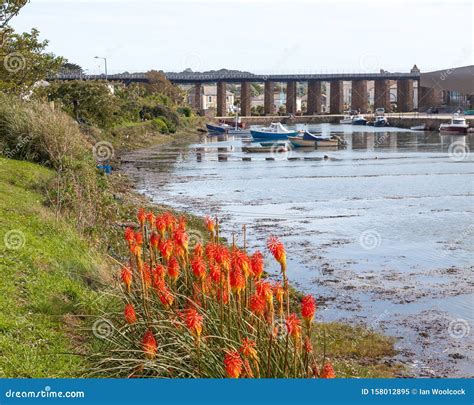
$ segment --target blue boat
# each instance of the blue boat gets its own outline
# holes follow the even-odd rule
[[[299,131],[291,131],[285,128],[282,124],[278,122],[279,123],[271,123],[270,127],[266,127],[255,129],[251,129],[250,132],[254,139],[269,140],[275,140],[286,139],[290,136],[297,136],[299,133]]]
[[[233,128],[233,127],[227,124],[211,124],[207,123],[206,126],[207,129],[209,133],[214,134],[222,134],[227,133],[229,129]]]

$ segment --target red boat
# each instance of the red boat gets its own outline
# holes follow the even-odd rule
[[[448,124],[441,124],[439,128],[439,131],[444,133],[465,134],[466,134],[469,127],[469,126],[466,122],[465,118],[461,117],[459,114],[455,114],[451,120],[452,121]]]

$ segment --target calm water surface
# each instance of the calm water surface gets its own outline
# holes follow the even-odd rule
[[[124,168],[134,177],[139,190],[157,202],[188,210],[200,215],[217,214],[223,220],[224,235],[230,238],[233,231],[240,234],[241,224],[247,224],[251,247],[263,250],[266,238],[271,233],[279,235],[287,246],[290,278],[299,288],[319,298],[318,321],[339,320],[362,324],[398,338],[399,358],[413,374],[420,376],[473,376],[474,299],[472,274],[474,161],[468,150],[474,150],[474,136],[441,136],[437,133],[325,124],[310,126],[310,130],[326,133],[337,133],[347,141],[346,150],[315,150],[295,149],[287,153],[265,154],[245,154],[240,149],[247,141],[231,137],[213,138],[203,137],[199,143],[184,147],[177,145],[132,153],[125,157]],[[273,261],[268,260],[268,270],[276,276],[279,270]],[[218,155],[226,156],[228,161],[218,161]],[[242,156],[251,157],[253,161],[242,161]]]

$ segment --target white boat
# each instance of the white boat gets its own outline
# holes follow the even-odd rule
[[[344,118],[339,121],[340,124],[352,124],[353,116],[353,115],[348,112],[346,112],[343,117]]]
[[[430,129],[426,123],[424,124],[418,125],[410,127],[410,130],[415,131],[426,131]]]
[[[251,129],[250,132],[254,139],[285,139],[289,136],[297,136],[299,132],[295,130],[296,131],[291,131],[286,128],[279,122],[277,123],[273,123],[268,127],[264,127],[256,129]]]
[[[354,116],[352,121],[352,125],[366,125],[367,121],[363,115],[359,114],[355,116]]]
[[[441,132],[459,134],[466,134],[468,130],[469,126],[466,122],[465,118],[456,113],[451,119],[450,123],[446,124],[446,123],[440,125],[439,130]]]
[[[375,116],[374,127],[383,127],[390,126],[389,122],[388,121],[385,117],[384,115],[377,115]]]

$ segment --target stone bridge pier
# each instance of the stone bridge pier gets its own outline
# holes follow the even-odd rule
[[[221,117],[226,115],[227,111],[226,100],[226,82],[222,81],[218,81],[217,84],[217,116]]]
[[[275,87],[274,82],[269,81],[265,81],[264,86],[264,114],[267,115],[272,115],[275,113],[274,100],[274,91]]]
[[[354,110],[358,110],[361,114],[367,113],[368,109],[368,93],[367,80],[352,80],[352,87],[351,108]]]
[[[289,81],[288,83],[287,81],[286,92],[286,113],[289,114],[295,114],[297,111],[297,82],[295,81]]]
[[[331,80],[330,83],[330,114],[343,114],[343,80]]]
[[[413,80],[407,79],[401,79],[397,81],[397,112],[409,112],[414,110],[414,104],[413,100],[414,96],[413,85]]]
[[[384,108],[386,112],[390,112],[391,108],[390,99],[390,80],[374,80],[374,109],[379,108]]]
[[[320,114],[321,112],[322,99],[321,94],[321,86],[322,82],[318,80],[308,80],[307,103],[307,109],[306,114],[309,115]]]

